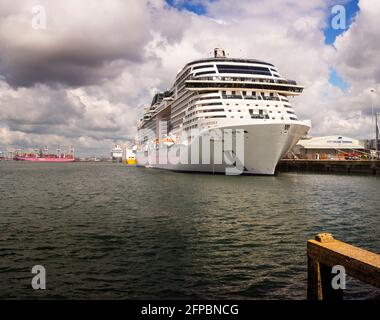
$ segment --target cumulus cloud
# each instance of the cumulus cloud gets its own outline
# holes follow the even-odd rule
[[[363,83],[368,86],[373,85],[380,82],[380,66],[378,63],[380,49],[379,34],[379,30],[380,2],[375,0],[365,0],[359,2],[360,14],[358,14],[350,29],[337,38],[335,45],[336,49],[336,55],[334,59],[334,63],[337,69],[345,79],[354,84]]]
[[[124,141],[133,137],[136,131],[136,122],[144,106],[150,103],[153,92],[170,88],[178,70],[191,60],[210,56],[214,47],[224,47],[231,57],[257,58],[275,64],[283,75],[305,86],[304,93],[292,101],[300,118],[311,119],[313,123],[312,135],[339,133],[363,138],[370,134],[371,104],[375,99],[368,90],[369,86],[379,89],[380,68],[376,62],[380,48],[377,40],[379,5],[376,0],[359,0],[360,12],[348,31],[339,37],[333,47],[325,44],[322,29],[326,27],[327,8],[336,1],[257,0],[233,2],[228,0],[202,1],[208,15],[200,15],[171,7],[162,0],[58,1],[0,0],[0,145],[27,146],[38,144],[74,144],[77,148],[93,152],[95,148],[108,151],[113,141]],[[32,29],[33,7],[37,4],[46,9],[46,29]],[[331,66],[349,83],[350,90],[345,92],[328,82]]]
[[[5,75],[8,83],[17,86],[32,86],[36,83],[49,83],[56,82],[76,86],[98,83],[106,79],[111,79],[117,75],[120,69],[131,63],[142,61],[144,56],[144,47],[151,37],[149,30],[150,25],[149,12],[146,12],[148,3],[144,1],[132,0],[126,2],[117,0],[100,2],[91,0],[77,1],[73,0],[63,1],[49,1],[43,0],[39,2],[39,7],[44,8],[46,15],[46,29],[33,28],[32,23],[38,13],[33,13],[34,1],[18,1],[17,10],[0,21],[0,43],[2,44],[0,72]],[[2,0],[0,4],[0,9],[13,6],[14,1]]]
[[[36,29],[31,26],[35,15],[32,10],[37,2],[25,0],[16,2],[0,0],[0,127],[2,131],[0,144],[23,145],[41,144],[49,140],[53,143],[67,141],[87,148],[89,140],[95,145],[103,145],[105,140],[110,147],[112,141],[122,141],[133,137],[137,118],[137,109],[147,102],[153,90],[157,90],[162,81],[154,71],[160,64],[159,59],[146,48],[159,33],[166,44],[177,41],[186,25],[188,15],[179,13],[161,1],[119,0],[100,2],[92,0],[56,2],[42,0],[37,4],[46,11],[46,29]]]
[[[379,111],[380,83],[380,67],[377,61],[380,53],[380,44],[378,40],[378,31],[380,28],[380,3],[375,0],[361,0],[359,3],[360,12],[356,15],[352,24],[349,29],[337,38],[334,45],[335,49],[329,58],[330,63],[338,72],[350,87],[348,92],[338,93],[331,98],[329,102],[330,109],[326,111],[330,114],[328,119],[318,128],[318,132],[322,132],[335,130],[351,136],[366,138],[374,138],[374,133],[372,114],[372,109]],[[375,88],[375,92],[370,91]]]

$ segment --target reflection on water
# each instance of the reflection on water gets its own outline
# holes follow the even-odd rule
[[[199,298],[272,299],[304,299],[306,295],[306,241],[321,232],[332,232],[336,238],[379,253],[379,225],[380,215],[378,198],[380,183],[379,177],[302,174],[281,174],[275,177],[185,174],[102,163],[40,164],[0,162],[0,298]],[[30,286],[32,265],[41,264],[47,269],[47,291],[33,291]],[[379,294],[376,290],[351,280],[348,284],[348,298],[370,298]]]

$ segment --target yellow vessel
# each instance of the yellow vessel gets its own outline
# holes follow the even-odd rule
[[[136,159],[124,159],[123,162],[124,164],[129,165],[136,165],[137,163]]]
[[[126,155],[124,160],[123,158],[123,163],[127,165],[135,165],[137,164],[136,155],[136,146],[132,146],[134,147],[126,147]]]

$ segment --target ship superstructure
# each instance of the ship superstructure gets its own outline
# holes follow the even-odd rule
[[[244,159],[241,159],[244,164],[244,173],[255,174],[273,174],[280,158],[297,143],[301,136],[305,136],[310,128],[310,121],[300,121],[290,103],[289,98],[300,95],[304,89],[294,81],[282,77],[274,65],[260,60],[227,58],[223,49],[215,49],[213,58],[196,60],[189,63],[178,73],[171,89],[156,94],[150,106],[145,108],[143,118],[139,121],[137,138],[138,152],[137,162],[141,158],[147,159],[146,154],[151,150],[169,149],[178,146],[191,148],[196,135],[208,135],[214,130],[228,130],[244,132]],[[223,132],[219,137],[211,139],[211,163],[182,163],[176,159],[166,161],[150,160],[145,165],[165,169],[189,171],[224,172],[228,163],[216,163],[213,146],[216,140],[224,141],[226,137]],[[235,150],[233,146],[230,151],[233,156]]]

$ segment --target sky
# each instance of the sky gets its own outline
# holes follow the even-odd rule
[[[242,0],[238,1],[222,0],[109,0],[105,1],[87,0],[17,0],[0,0],[0,150],[6,151],[12,148],[40,146],[74,145],[80,155],[108,155],[113,143],[121,143],[133,138],[136,132],[136,124],[145,106],[149,106],[153,93],[170,88],[177,72],[189,61],[210,56],[214,47],[223,47],[230,57],[252,58],[267,61],[276,65],[282,75],[305,86],[303,94],[291,100],[299,118],[312,120],[311,136],[340,134],[355,138],[373,138],[372,107],[380,111],[380,76],[378,32],[380,28],[380,0]]]

